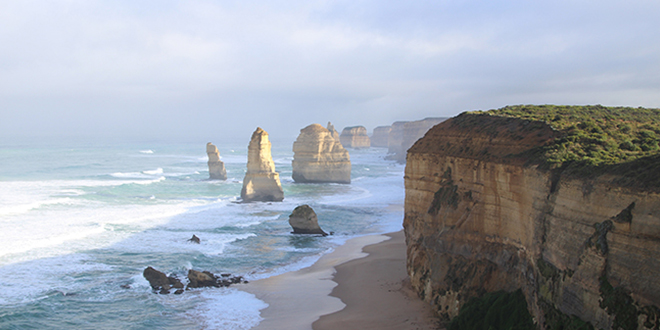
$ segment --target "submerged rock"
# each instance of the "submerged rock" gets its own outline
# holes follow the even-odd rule
[[[346,148],[370,148],[370,140],[365,127],[363,126],[355,126],[353,127],[348,127],[344,128],[340,136],[340,141],[342,145]]]
[[[206,147],[208,158],[209,175],[209,179],[216,180],[226,180],[227,178],[226,170],[223,162],[220,161],[219,152],[216,146],[209,142]]]
[[[258,127],[252,135],[248,148],[248,156],[247,171],[243,181],[243,187],[241,193],[241,197],[245,202],[256,201],[282,201],[284,197],[279,177],[279,173],[275,172],[275,167],[271,153],[271,144],[269,140],[268,133]]]
[[[348,151],[343,147],[339,141],[334,138],[332,132],[318,124],[313,124],[302,129],[300,134],[293,145],[294,158],[292,162],[292,176],[293,180],[299,183],[321,182],[344,183],[350,183],[351,177],[351,165]]]
[[[295,208],[289,217],[289,224],[292,226],[294,234],[319,234],[325,236],[329,235],[323,231],[320,227],[318,223],[318,219],[316,214],[312,208],[308,205],[302,205]]]

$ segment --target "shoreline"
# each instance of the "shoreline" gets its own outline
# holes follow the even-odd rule
[[[416,329],[423,330],[439,328],[437,321],[429,305],[420,300],[406,283],[405,257],[406,251],[403,230],[394,233],[364,236],[351,239],[328,254],[324,255],[312,266],[299,270],[252,282],[241,290],[253,294],[270,306],[261,310],[262,321],[254,329],[344,329]]]

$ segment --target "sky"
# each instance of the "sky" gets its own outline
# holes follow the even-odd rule
[[[294,139],[305,125],[332,122],[336,128],[361,125],[369,129],[396,121],[451,116],[470,110],[487,110],[515,104],[598,104],[616,106],[660,107],[660,0],[544,1],[443,0],[427,1],[354,0],[226,1],[20,0],[0,0],[0,139],[19,139],[23,137],[53,138],[58,136],[217,141],[231,138],[248,139],[257,126],[264,128],[273,139]]]

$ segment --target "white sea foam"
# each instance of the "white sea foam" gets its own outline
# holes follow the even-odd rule
[[[155,152],[152,150],[141,150],[140,153],[147,154],[152,154]]]
[[[262,319],[260,315],[260,310],[269,306],[266,303],[258,299],[252,294],[232,288],[224,288],[219,290],[202,290],[199,296],[201,303],[197,308],[188,311],[187,314],[190,318],[200,323],[203,329],[247,330],[252,328],[259,324]]]

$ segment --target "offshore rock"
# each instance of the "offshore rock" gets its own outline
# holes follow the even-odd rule
[[[340,136],[340,141],[342,145],[346,148],[366,148],[370,147],[370,140],[367,134],[367,129],[363,126],[355,126],[353,127],[348,127],[344,128]]]
[[[396,122],[392,125],[392,129],[388,138],[388,153],[393,154],[387,157],[388,159],[395,160],[401,163],[405,162],[408,149],[432,127],[446,120],[446,118],[426,118],[422,120],[406,122]]]
[[[327,182],[336,183],[350,183],[351,179],[351,166],[349,154],[339,141],[334,138],[332,132],[318,124],[313,124],[302,129],[300,134],[293,145],[294,158],[292,162],[292,177],[295,182],[302,183],[310,183],[314,182],[321,183]]]
[[[318,219],[316,214],[310,206],[306,205],[302,205],[295,208],[289,217],[289,224],[292,226],[294,234],[319,234],[325,236],[329,235],[323,231],[320,227],[318,223]]]
[[[171,287],[168,277],[163,273],[149,266],[143,271],[143,275],[150,285],[154,291],[159,291],[159,293],[164,294],[168,294]]]
[[[471,298],[499,290],[514,291],[521,288],[531,313],[540,329],[554,328],[559,319],[571,320],[572,315],[590,323],[597,329],[657,329],[660,325],[660,219],[660,193],[617,185],[617,174],[613,173],[587,178],[552,170],[542,170],[528,163],[525,154],[537,150],[556,137],[556,133],[547,123],[514,118],[465,114],[448,120],[434,127],[408,150],[405,174],[405,206],[404,227],[407,245],[407,267],[412,286],[422,299],[432,304],[440,316],[448,319],[457,315],[461,306]]]
[[[209,142],[206,146],[206,150],[208,157],[209,179],[214,180],[227,180],[227,175],[226,170],[224,164],[220,159],[219,152],[216,146]]]
[[[387,148],[388,144],[389,134],[392,128],[391,126],[379,126],[374,129],[372,135],[370,139],[371,143],[371,147],[380,147]]]
[[[271,153],[271,144],[269,140],[268,133],[258,127],[252,135],[248,148],[248,154],[247,171],[243,181],[243,187],[241,193],[241,197],[244,202],[259,201],[282,201],[284,197],[279,177],[279,173],[275,172],[275,167]]]

